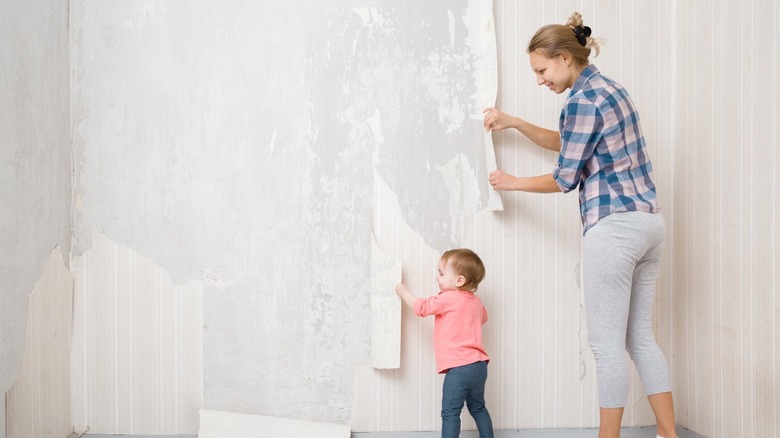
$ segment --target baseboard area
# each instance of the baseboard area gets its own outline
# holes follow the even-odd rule
[[[503,430],[494,432],[495,438],[597,438],[598,434],[598,429],[529,429],[527,430]],[[373,432],[361,433],[353,432],[350,438],[440,438],[440,431],[431,431],[429,432]],[[655,427],[637,427],[635,428],[623,428],[621,431],[621,438],[656,438],[656,432]],[[678,426],[677,431],[679,438],[707,438]],[[460,435],[461,438],[479,438],[477,431],[463,431]]]
[[[86,433],[88,434],[83,435],[83,438],[197,438],[197,435],[127,435],[123,434],[117,435],[93,434]]]
[[[596,438],[598,434],[597,429],[530,429],[528,430],[501,430],[494,433],[495,438]],[[353,432],[350,438],[440,438],[440,431],[428,431],[426,432]],[[655,427],[641,427],[639,428],[622,428],[621,438],[656,438]],[[85,434],[84,438],[115,438],[119,437],[128,438],[197,438],[197,435],[101,435]],[[678,438],[707,438],[700,435],[678,426]],[[463,431],[460,436],[464,438],[478,438],[478,433],[474,431]],[[300,437],[304,438],[317,438],[315,437]]]

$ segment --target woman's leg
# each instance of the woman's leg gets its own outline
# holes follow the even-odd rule
[[[587,232],[584,241],[583,265],[585,300],[588,323],[589,342],[595,358],[599,392],[600,418],[600,438],[619,437],[621,420],[628,393],[628,376],[626,350],[629,343],[629,316],[635,304],[632,294],[637,266],[650,250],[661,245],[663,238],[663,220],[660,216],[647,213],[632,212],[613,214],[603,219]],[[658,271],[653,272],[648,268],[642,277],[644,282],[651,283],[653,292]],[[649,296],[651,311],[653,295],[651,291]],[[645,301],[648,297],[646,291],[642,294]],[[644,306],[639,306],[636,310],[644,311]],[[647,231],[650,225],[655,226],[653,230]],[[660,258],[660,248],[657,256],[656,263]],[[641,324],[634,327],[644,329]],[[656,341],[651,337],[654,346]],[[661,227],[659,234],[658,223]]]
[[[625,406],[628,392],[628,366],[625,345],[632,279],[635,262],[635,245],[627,238],[620,219],[625,213],[617,213],[602,219],[585,234],[583,250],[583,281],[589,343],[595,359],[599,398],[599,405],[602,409],[601,428],[612,429],[616,420],[618,429],[623,407]],[[619,409],[615,411],[603,409]]]
[[[660,263],[663,247],[664,229],[663,218],[659,215],[648,215],[644,226],[650,245],[648,250],[638,262],[634,274],[626,341],[626,347],[636,367],[644,388],[654,412],[659,435],[665,438],[672,438],[676,436],[674,429],[675,421],[668,367],[662,352],[657,344],[652,326],[652,316],[657,278],[660,271]]]
[[[676,438],[677,436],[675,426],[675,418],[673,400],[671,392],[664,392],[651,395],[648,398],[656,419],[657,435],[666,438]]]
[[[600,408],[600,424],[598,438],[620,438],[620,430],[624,408]]]

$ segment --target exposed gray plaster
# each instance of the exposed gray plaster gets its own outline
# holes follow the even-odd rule
[[[467,29],[469,1],[450,2],[399,2],[385,3],[362,14],[363,24],[356,34],[355,56],[347,60],[347,70],[356,71],[355,84],[379,111],[384,138],[376,166],[379,173],[397,195],[404,219],[432,247],[439,250],[457,246],[462,227],[463,217],[485,207],[489,195],[484,148],[484,136],[478,116],[484,106],[475,77],[475,62],[483,60],[484,53],[473,53],[466,41],[471,32],[487,32],[487,29]],[[469,163],[471,172],[467,185],[479,191],[466,193],[451,190],[452,182],[439,169],[460,155]],[[492,13],[491,2],[471,2],[486,11],[488,16]],[[461,203],[453,199],[463,195],[473,197],[477,202]],[[459,178],[465,175],[452,173]]]
[[[0,389],[4,395],[14,382],[22,359],[27,317],[27,300],[53,249],[58,245],[66,255],[70,247],[70,223],[71,163],[69,141],[69,72],[68,64],[67,3],[42,0],[32,0],[27,2],[3,2],[0,6],[0,28],[4,34],[0,50],[0,103],[3,115],[0,120],[0,286]],[[0,414],[0,437],[5,436],[5,416]],[[0,413],[5,413],[5,397],[0,395]]]
[[[473,96],[476,91],[463,18],[468,2],[381,1],[377,2],[299,0],[277,3],[232,0],[156,3],[134,0],[108,5],[97,0],[83,0],[72,5],[75,192],[78,197],[73,251],[79,255],[89,248],[92,227],[163,266],[178,284],[194,276],[204,279],[204,395],[206,408],[330,422],[347,422],[351,412],[353,366],[369,362],[368,317],[370,281],[371,206],[374,165],[397,194],[404,218],[432,247],[454,246],[464,214],[485,206],[488,194],[481,123],[473,115],[481,110]],[[470,181],[452,185],[436,167],[457,158],[458,170],[453,177]],[[456,194],[469,202],[450,201]]]

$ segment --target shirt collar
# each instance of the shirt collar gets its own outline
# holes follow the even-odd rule
[[[583,88],[588,79],[599,72],[597,67],[593,64],[589,64],[581,73],[575,81],[574,85],[572,86],[571,91],[569,95],[571,97]]]

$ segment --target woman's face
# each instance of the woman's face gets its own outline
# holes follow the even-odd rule
[[[532,69],[536,75],[538,85],[544,85],[557,94],[561,93],[572,86],[574,81],[571,66],[571,57],[567,55],[560,55],[554,58],[549,58],[538,49],[529,54],[529,58]]]

